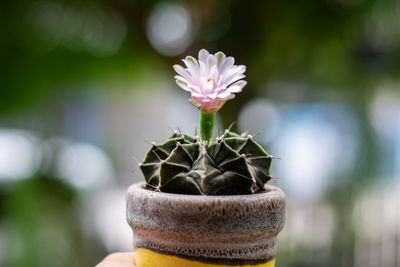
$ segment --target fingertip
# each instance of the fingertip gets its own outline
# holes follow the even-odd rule
[[[133,252],[118,252],[116,253],[112,253],[105,257],[103,261],[99,263],[96,267],[108,267],[115,266],[134,267],[136,263],[135,260],[135,256]]]

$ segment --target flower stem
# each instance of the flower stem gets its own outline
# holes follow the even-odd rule
[[[212,135],[215,119],[215,112],[209,114],[201,112],[200,119],[200,136],[203,141],[207,141],[207,143],[209,143],[212,137]]]

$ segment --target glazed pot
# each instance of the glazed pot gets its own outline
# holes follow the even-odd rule
[[[266,184],[265,192],[249,195],[213,196],[172,194],[152,191],[144,188],[144,182],[131,185],[127,193],[127,220],[133,231],[136,256],[136,263],[138,267],[147,267],[218,266],[274,266],[276,252],[277,236],[284,226],[285,218],[285,195],[281,189]]]

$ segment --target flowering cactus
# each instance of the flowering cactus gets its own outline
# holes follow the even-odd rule
[[[174,68],[179,75],[175,76],[177,84],[182,88],[191,93],[190,102],[196,106],[201,112],[200,121],[200,131],[201,139],[197,136],[193,137],[189,135],[175,132],[167,141],[161,144],[152,143],[152,147],[147,153],[144,160],[140,165],[141,170],[145,178],[148,188],[165,192],[187,194],[222,195],[239,194],[251,194],[264,190],[264,185],[272,178],[269,174],[271,163],[274,157],[270,155],[258,144],[253,140],[254,136],[244,133],[239,135],[227,129],[224,134],[211,141],[213,127],[216,113],[226,101],[233,98],[235,93],[240,92],[246,84],[244,73],[246,69],[244,65],[235,66],[233,57],[226,57],[221,51],[213,55],[203,49],[199,53],[199,60],[187,56],[183,61],[187,68],[175,64]]]
[[[239,93],[248,82],[242,80],[245,76],[246,67],[243,65],[234,65],[234,57],[226,57],[224,53],[220,52],[212,55],[207,50],[203,49],[199,51],[198,60],[190,56],[186,57],[183,61],[187,68],[177,65],[173,66],[178,75],[175,76],[176,82],[181,88],[191,93],[191,98],[188,100],[201,111],[200,136],[205,140],[210,141],[215,118],[215,114],[223,105],[226,101],[235,97],[234,93]]]

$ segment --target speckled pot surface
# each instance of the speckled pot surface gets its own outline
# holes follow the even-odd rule
[[[167,255],[171,255],[207,263],[234,265],[248,265],[265,263],[275,259],[277,236],[283,227],[285,222],[285,195],[281,189],[266,184],[265,192],[252,195],[212,196],[174,194],[151,191],[143,188],[145,183],[138,183],[131,186],[127,193],[127,220],[134,232],[134,245],[136,249],[141,248]]]

